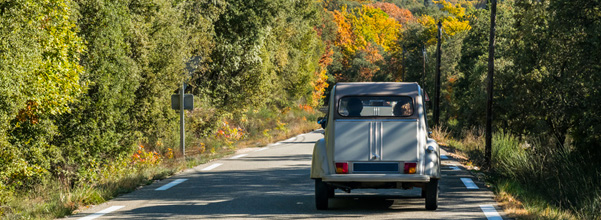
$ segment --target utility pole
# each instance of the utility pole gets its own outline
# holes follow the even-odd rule
[[[439,21],[437,25],[438,27],[437,44],[436,61],[436,66],[435,87],[435,98],[433,117],[434,123],[437,127],[439,125],[440,111],[440,79],[441,75],[440,71],[441,65],[441,52],[442,30],[442,25],[440,21]]]
[[[401,77],[400,81],[405,81],[405,70],[406,66],[405,57],[406,49],[405,51],[405,46],[403,46],[402,49],[403,50],[402,55],[402,66]]]
[[[487,168],[491,168],[492,146],[492,121],[493,113],[492,109],[493,103],[493,91],[494,61],[495,43],[496,21],[496,16],[497,4],[496,0],[491,0],[490,32],[489,39],[489,46],[488,69],[488,80],[487,93],[488,98],[487,103],[486,126],[485,147],[485,163]]]
[[[423,64],[423,73],[421,77],[420,76],[421,80],[421,84],[422,82],[424,87],[426,86],[425,84],[426,68],[426,57],[427,53],[425,47],[425,45],[422,45]]]

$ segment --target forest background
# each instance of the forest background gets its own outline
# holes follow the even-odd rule
[[[0,214],[4,216],[52,217],[66,215],[79,207],[103,201],[119,193],[119,186],[108,193],[98,193],[97,189],[111,185],[111,173],[136,173],[178,157],[178,113],[170,108],[170,98],[185,81],[188,85],[186,92],[195,95],[195,109],[187,114],[188,154],[199,157],[216,154],[241,142],[291,133],[291,126],[299,121],[313,124],[329,88],[340,81],[408,81],[420,83],[429,94],[434,94],[435,52],[438,21],[443,25],[441,72],[442,76],[441,123],[437,128],[440,141],[467,154],[476,165],[482,157],[483,140],[481,129],[485,120],[487,59],[490,14],[486,1],[451,0],[447,1],[407,0],[372,1],[304,0],[13,0],[0,2]],[[543,213],[548,218],[601,218],[601,154],[601,91],[601,3],[597,0],[508,0],[499,2],[495,60],[494,125],[495,129],[492,177],[489,181],[534,205],[528,211]],[[199,61],[195,69],[185,68],[192,60]],[[17,205],[25,200],[39,206]],[[159,178],[152,174],[138,177],[144,179]],[[49,189],[58,189],[56,194],[48,194]],[[548,210],[561,210],[550,214]]]

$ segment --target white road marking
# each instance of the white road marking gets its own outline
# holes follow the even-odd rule
[[[444,160],[450,159],[445,155],[440,155],[441,160],[442,159],[446,159]]]
[[[202,171],[206,171],[211,170],[222,165],[221,163],[216,163],[203,169],[202,170]]]
[[[282,143],[279,142],[275,143],[268,146],[276,146],[281,144]]]
[[[462,182],[463,182],[467,189],[479,189],[479,187],[473,182],[471,178],[460,178]]]
[[[239,154],[241,155],[237,155],[230,158],[228,159],[236,159],[249,155],[247,154]]]
[[[255,152],[263,151],[269,149],[268,147],[265,147],[255,150]]]
[[[448,168],[452,168],[451,169],[456,171],[461,170],[459,167],[455,166],[451,166]]]
[[[80,220],[91,220],[97,218],[101,216],[117,210],[122,208],[125,206],[112,206],[108,208],[95,213],[79,219]]]
[[[498,213],[495,208],[491,205],[480,205],[481,210],[483,211],[488,220],[502,220],[502,218]]]
[[[175,180],[165,185],[163,185],[163,186],[156,189],[154,190],[157,191],[163,191],[168,189],[183,182],[187,180],[188,179],[175,179]]]

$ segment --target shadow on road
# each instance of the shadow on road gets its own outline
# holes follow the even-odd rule
[[[491,198],[477,190],[466,190],[457,178],[449,178],[441,180],[439,207],[438,211],[425,211],[424,199],[420,197],[420,189],[405,191],[401,190],[369,191],[356,190],[351,194],[337,192],[336,197],[330,200],[330,210],[316,211],[314,201],[314,181],[309,178],[310,168],[306,162],[311,160],[311,155],[301,154],[299,155],[269,156],[257,156],[240,158],[237,162],[243,163],[258,161],[270,163],[285,162],[274,168],[263,169],[196,172],[179,175],[177,178],[184,178],[188,180],[166,191],[155,191],[154,189],[170,181],[145,187],[135,192],[122,196],[112,201],[137,201],[142,207],[122,211],[117,214],[105,216],[111,218],[134,218],[138,219],[181,218],[208,219],[215,218],[261,218],[296,219],[319,218],[362,218],[366,216],[375,216],[379,219],[397,219],[401,218],[418,219],[477,219],[482,218],[481,212],[473,207],[477,204]],[[446,170],[443,172],[450,175],[453,171]]]

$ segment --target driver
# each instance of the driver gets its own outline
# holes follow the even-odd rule
[[[361,112],[363,108],[363,105],[360,99],[356,98],[352,98],[348,101],[347,105],[347,109],[349,113],[348,116],[351,117],[357,117],[361,116]]]

